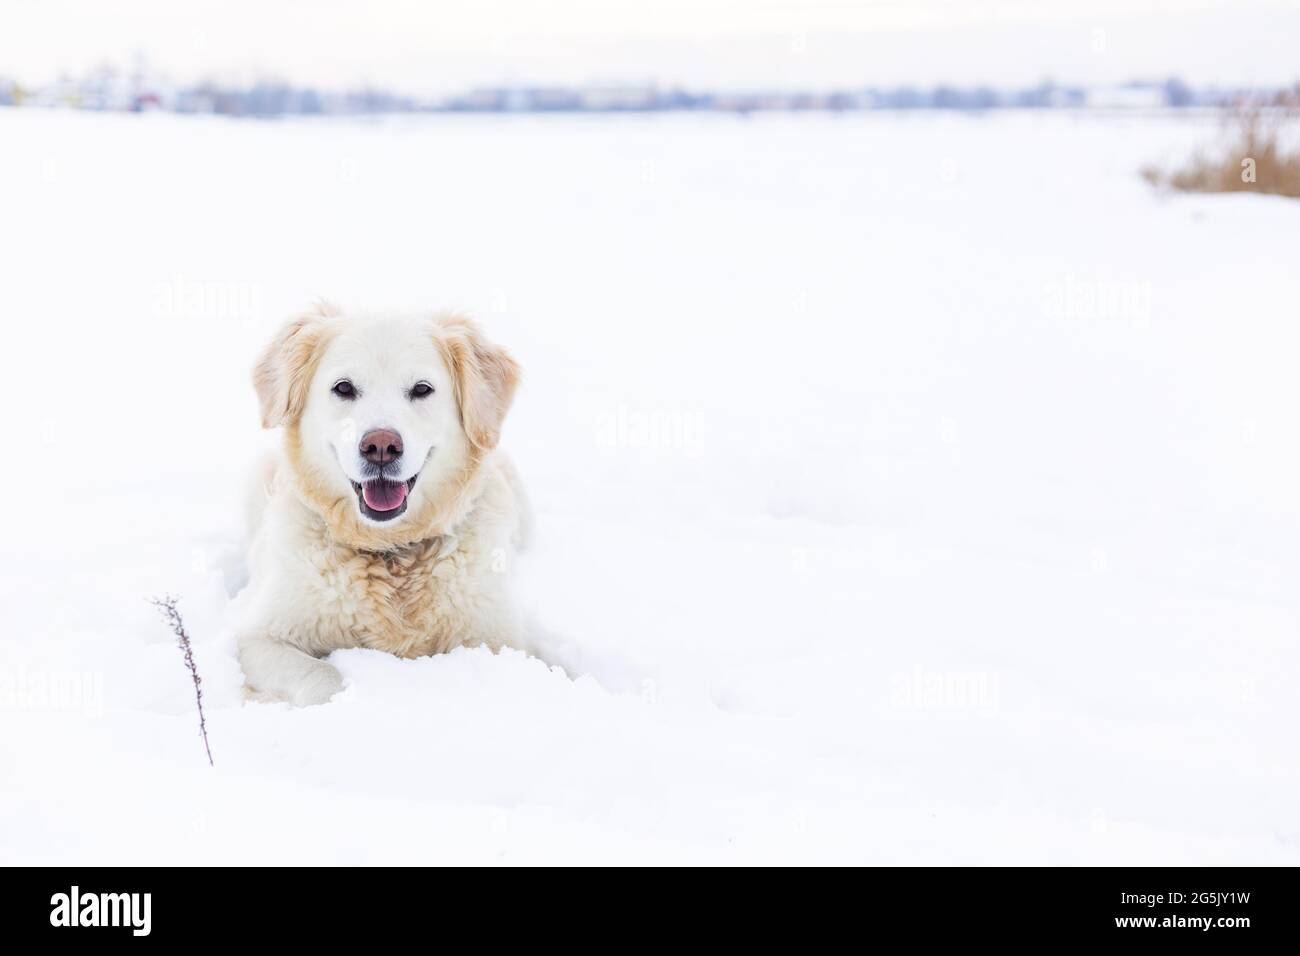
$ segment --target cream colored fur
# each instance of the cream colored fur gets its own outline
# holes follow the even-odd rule
[[[440,653],[459,646],[524,647],[521,622],[508,596],[508,575],[527,520],[516,473],[495,447],[518,380],[518,367],[505,351],[487,342],[473,324],[459,317],[346,315],[324,307],[290,321],[273,340],[253,372],[265,426],[283,428],[282,450],[260,475],[259,496],[249,510],[255,525],[249,557],[250,581],[236,642],[250,695],[302,705],[325,702],[343,686],[337,669],[321,658],[338,649],[364,646],[408,658]],[[351,480],[357,480],[356,438],[373,427],[400,431],[415,480],[403,515],[381,523],[363,515]],[[353,402],[342,401],[332,390],[340,376],[354,382],[361,395]],[[433,384],[435,394],[419,401],[406,397],[415,379]]]

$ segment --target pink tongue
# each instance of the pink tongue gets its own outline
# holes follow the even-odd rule
[[[371,508],[377,511],[388,511],[398,508],[404,501],[408,491],[406,482],[392,482],[381,478],[365,482],[362,486],[362,493],[366,504]]]

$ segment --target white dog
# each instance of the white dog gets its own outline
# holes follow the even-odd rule
[[[522,646],[522,625],[507,596],[505,573],[521,533],[525,509],[513,469],[495,449],[520,373],[509,354],[484,340],[475,325],[460,317],[345,315],[326,307],[291,320],[273,340],[253,372],[264,428],[283,427],[283,450],[266,470],[260,504],[255,510],[245,614],[236,634],[240,660],[251,695],[303,705],[325,702],[342,687],[340,673],[320,657],[340,648],[372,647],[404,657],[432,655],[461,645]]]

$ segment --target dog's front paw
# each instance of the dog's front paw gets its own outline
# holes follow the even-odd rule
[[[343,678],[337,669],[324,661],[313,661],[314,666],[304,672],[295,683],[289,696],[289,702],[295,706],[308,706],[326,703],[343,688]]]

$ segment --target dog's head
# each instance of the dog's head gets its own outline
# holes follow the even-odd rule
[[[264,428],[286,427],[286,449],[304,490],[345,540],[377,547],[406,543],[427,533],[435,511],[446,510],[448,494],[467,479],[484,455],[495,447],[519,378],[518,365],[504,350],[486,341],[474,323],[460,317],[346,315],[326,307],[291,320],[277,334],[253,370]]]

